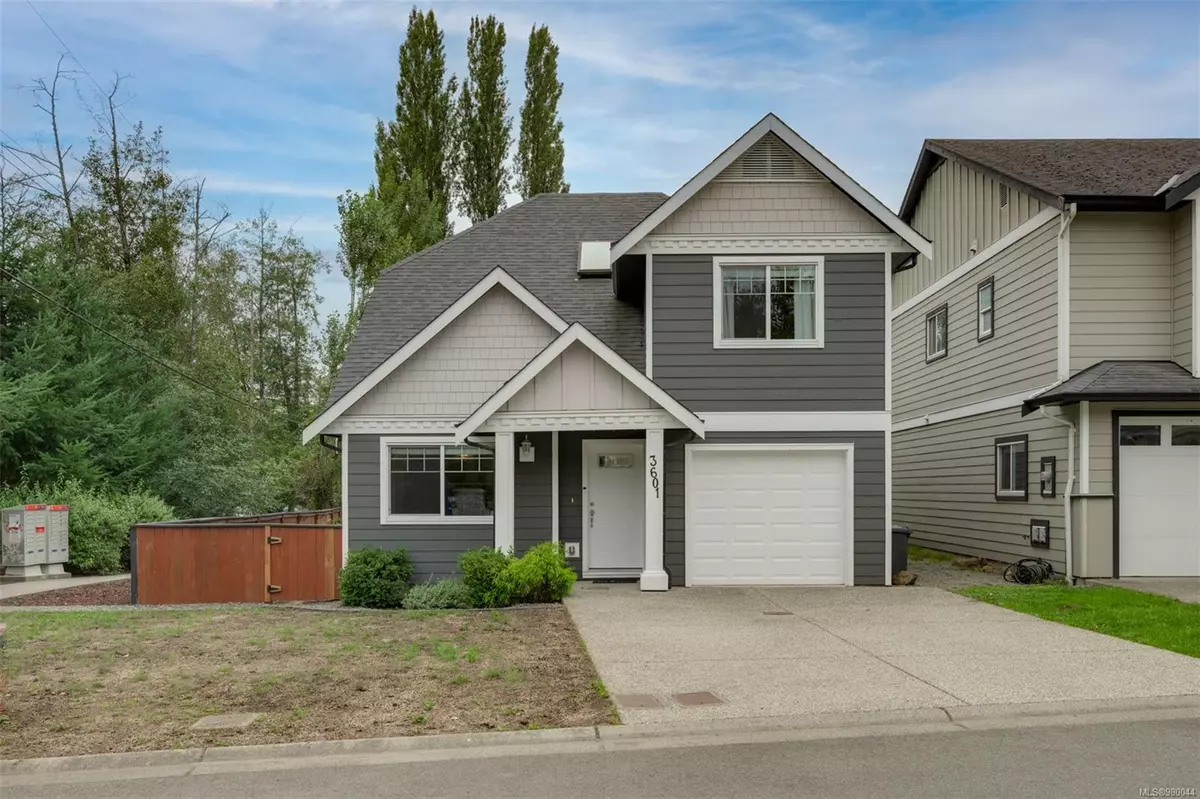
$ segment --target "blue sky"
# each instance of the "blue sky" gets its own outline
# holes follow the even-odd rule
[[[515,117],[522,99],[525,40],[534,22],[548,24],[560,47],[568,179],[575,191],[674,190],[766,112],[772,110],[890,206],[897,207],[923,137],[1200,136],[1200,3],[867,3],[462,3],[434,5],[445,32],[450,70],[465,70],[465,35],[471,15],[494,13],[507,24],[510,100]],[[373,121],[393,114],[396,56],[410,6],[405,3],[243,0],[239,2],[76,2],[33,0],[36,8],[101,84],[117,72],[128,76],[125,116],[163,126],[176,176],[206,175],[209,195],[243,219],[262,204],[333,260],[337,242],[335,196],[345,188],[363,189],[372,179]],[[23,0],[5,0],[0,6],[0,129],[26,145],[45,135],[45,124],[23,84],[51,73],[62,47]],[[346,288],[336,268],[320,282],[326,309],[344,306]],[[75,110],[64,119],[66,137],[82,150],[93,123]],[[79,90],[89,95],[95,88],[81,75]]]

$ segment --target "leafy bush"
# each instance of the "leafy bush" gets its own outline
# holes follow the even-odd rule
[[[467,608],[472,607],[471,593],[461,581],[453,579],[444,579],[439,581],[419,584],[410,589],[403,601],[403,608],[414,610],[429,610]]]
[[[173,509],[153,494],[141,492],[118,493],[83,487],[78,481],[68,480],[48,486],[26,485],[0,489],[0,507],[37,503],[70,505],[68,568],[73,572],[89,574],[109,574],[128,569],[128,531],[134,524],[169,520],[176,517]]]
[[[462,575],[462,581],[470,595],[471,607],[503,607],[512,603],[512,598],[499,583],[500,578],[513,558],[508,555],[493,548],[486,547],[463,552],[458,558],[458,568]]]
[[[546,542],[533,546],[522,558],[510,559],[497,582],[500,592],[512,602],[525,602],[540,603],[561,601],[571,590],[576,579],[576,575],[566,562],[565,551],[561,544]]]
[[[407,551],[403,548],[387,551],[374,548],[367,548],[350,552],[345,567],[340,571],[339,581],[341,600],[348,606],[375,608],[401,608],[409,590],[414,568]]]

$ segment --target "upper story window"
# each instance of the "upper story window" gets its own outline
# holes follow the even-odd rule
[[[823,258],[814,256],[802,258],[730,258],[714,259],[714,348],[822,348],[824,341]]]
[[[462,521],[490,523],[494,509],[495,475],[493,452],[479,447],[464,445],[394,445],[385,439],[383,443],[382,519],[385,523]]]
[[[930,362],[946,357],[948,350],[948,305],[943,305],[926,315],[926,361]]]
[[[994,335],[995,316],[994,295],[994,278],[990,277],[978,285],[977,290],[977,340],[982,341],[989,339]]]

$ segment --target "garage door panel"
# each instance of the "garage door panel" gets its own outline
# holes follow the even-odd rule
[[[1200,448],[1174,441],[1173,426],[1192,424],[1194,420],[1162,418],[1121,418],[1120,454],[1120,487],[1119,567],[1121,576],[1200,576]],[[1159,435],[1145,435],[1157,429]]]
[[[689,451],[686,509],[687,517],[688,583],[699,585],[839,584],[846,582],[847,557],[846,505],[850,497],[846,481],[846,452],[842,450],[704,450],[698,447]]]

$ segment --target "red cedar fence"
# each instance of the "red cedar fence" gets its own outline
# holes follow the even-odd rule
[[[339,509],[242,518],[190,520],[138,525],[130,530],[131,591],[133,604],[265,603],[304,600],[328,600],[338,598],[336,575],[342,560],[342,541]],[[322,519],[316,523],[293,521],[297,519]]]

